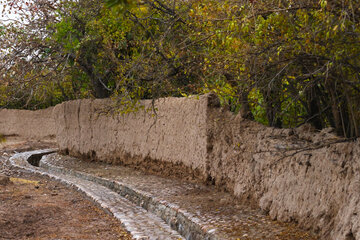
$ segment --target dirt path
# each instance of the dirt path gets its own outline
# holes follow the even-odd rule
[[[32,143],[20,144],[16,142],[9,142],[7,146],[3,145],[0,149],[0,239],[87,239],[100,239],[109,240],[116,239],[127,240],[132,239],[121,226],[119,222],[99,208],[92,202],[79,193],[45,177],[34,176],[26,173],[12,170],[5,167],[3,163],[7,156],[17,149],[22,148],[29,149],[40,146],[51,145],[51,143]]]

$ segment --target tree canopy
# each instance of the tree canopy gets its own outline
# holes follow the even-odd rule
[[[360,38],[360,2],[352,0],[305,0],[295,1],[223,0],[170,0],[66,0],[61,2],[40,0],[2,0],[7,10],[17,11],[24,19],[22,23],[0,24],[0,44],[2,57],[0,61],[0,107],[33,108],[49,106],[70,99],[94,97],[99,98],[112,97],[123,111],[137,110],[139,99],[153,99],[169,96],[184,96],[214,92],[219,96],[222,104],[229,106],[233,112],[241,111],[242,116],[275,127],[294,127],[310,122],[317,130],[332,126],[338,135],[349,137],[360,136]]]

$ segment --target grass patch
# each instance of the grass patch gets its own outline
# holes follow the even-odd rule
[[[0,143],[2,143],[6,141],[6,139],[4,135],[0,134]]]
[[[28,179],[16,178],[10,178],[10,181],[14,183],[27,184],[39,185],[40,183],[39,181],[27,180]]]

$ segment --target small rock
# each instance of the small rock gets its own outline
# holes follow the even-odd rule
[[[226,204],[228,202],[226,198],[222,198],[220,201],[220,204]]]
[[[2,175],[0,175],[0,185],[5,186],[11,183],[10,179],[9,178],[9,177]]]

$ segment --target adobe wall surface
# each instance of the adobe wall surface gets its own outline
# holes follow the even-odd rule
[[[360,141],[344,142],[326,129],[319,133],[306,126],[295,130],[270,128],[241,118],[221,109],[209,109],[208,127],[210,131],[208,142],[211,150],[208,157],[210,173],[216,185],[224,185],[237,196],[251,200],[256,201],[262,209],[269,213],[272,218],[282,221],[297,221],[303,228],[315,230],[323,239],[346,240],[360,239]]]
[[[125,163],[135,162],[139,164],[150,159],[175,164],[182,164],[203,173],[205,170],[206,148],[206,110],[207,98],[201,96],[199,99],[175,98],[160,99],[156,104],[157,109],[155,117],[152,111],[148,112],[144,110],[134,113],[123,115],[109,115],[99,114],[106,105],[110,104],[108,100],[81,100],[66,102],[55,107],[54,112],[57,127],[57,141],[61,150],[66,151],[75,156],[81,156],[106,162]],[[146,109],[152,101],[144,101]]]
[[[55,134],[55,122],[52,116],[53,107],[47,109],[34,111],[26,110],[0,109],[0,134],[7,135],[16,135],[22,137],[35,139],[39,139],[47,137],[53,137]]]

